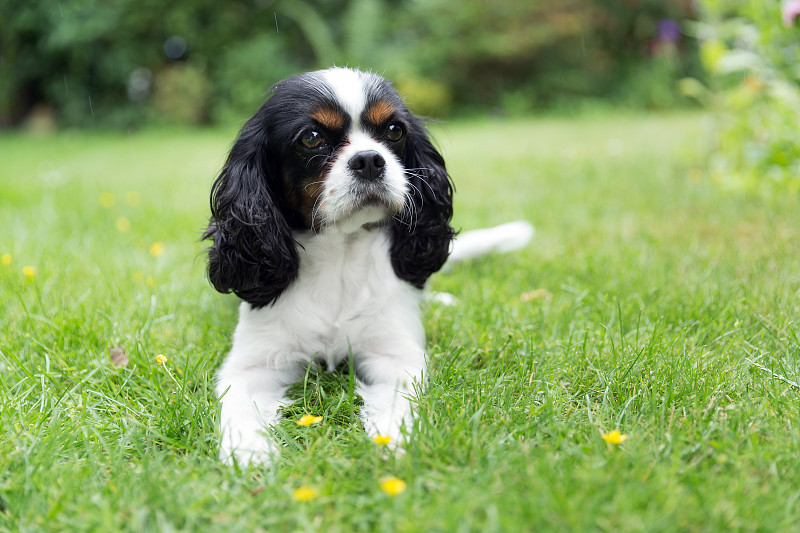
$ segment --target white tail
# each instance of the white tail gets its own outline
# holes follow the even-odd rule
[[[451,265],[469,259],[493,253],[506,253],[524,248],[531,240],[535,231],[534,227],[527,221],[516,221],[490,228],[467,231],[458,235],[451,244],[451,252],[446,264]]]

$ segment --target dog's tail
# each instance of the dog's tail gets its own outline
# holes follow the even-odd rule
[[[527,221],[516,221],[490,228],[466,231],[457,235],[451,245],[451,252],[447,261],[447,266],[469,259],[493,253],[504,253],[518,250],[524,248],[531,240],[535,231],[534,227]]]

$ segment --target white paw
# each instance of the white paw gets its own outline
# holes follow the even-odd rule
[[[392,450],[402,451],[406,436],[412,429],[412,418],[410,406],[407,400],[403,399],[399,403],[389,405],[389,409],[381,410],[373,410],[367,404],[362,412],[362,418],[366,434],[376,443],[383,445]]]
[[[231,465],[235,463],[242,467],[271,464],[277,452],[277,447],[273,440],[269,437],[265,430],[251,427],[227,430],[223,430],[219,455],[221,461],[226,464]]]

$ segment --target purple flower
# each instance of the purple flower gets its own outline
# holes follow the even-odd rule
[[[679,23],[672,19],[662,19],[657,22],[656,31],[657,38],[661,41],[672,43],[677,42],[681,36],[681,29]]]
[[[784,23],[787,27],[791,27],[794,23],[797,18],[800,14],[800,0],[785,0],[782,7],[782,14]]]

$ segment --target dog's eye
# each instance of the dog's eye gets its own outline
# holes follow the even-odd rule
[[[311,149],[319,148],[327,144],[325,137],[317,131],[313,130],[308,130],[301,135],[300,142],[304,147]]]
[[[389,141],[396,142],[402,139],[404,132],[403,128],[399,124],[393,123],[388,126],[386,132],[386,137]]]

